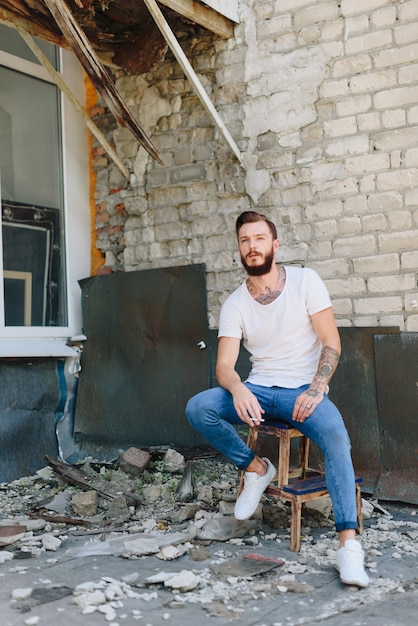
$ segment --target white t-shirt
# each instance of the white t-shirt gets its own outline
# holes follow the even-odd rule
[[[243,345],[251,355],[252,368],[247,381],[258,385],[296,388],[305,384],[310,384],[317,370],[322,345],[314,330],[310,316],[332,306],[326,286],[317,273],[311,268],[286,267],[286,282],[283,291],[277,299],[266,305],[259,304],[249,293],[245,281],[227,298],[221,309],[218,337],[235,337],[243,340]]]

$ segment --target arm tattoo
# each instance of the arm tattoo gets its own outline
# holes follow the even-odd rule
[[[309,395],[316,396],[323,392],[327,386],[338,364],[340,355],[338,351],[328,346],[324,346],[321,352],[317,371],[311,384],[309,390]]]

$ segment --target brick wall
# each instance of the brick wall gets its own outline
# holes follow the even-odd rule
[[[241,24],[237,26],[234,39],[224,41],[201,29],[199,38],[180,41],[196,72],[244,157],[240,166],[171,54],[144,76],[117,75],[116,85],[163,157],[164,166],[156,164],[125,130],[118,128],[104,109],[97,108],[95,120],[107,134],[133,175],[128,183],[100,149],[93,155],[96,174],[97,245],[105,257],[104,271],[127,271],[204,262],[207,266],[209,325],[217,327],[219,308],[228,293],[244,279],[233,233],[235,217],[242,211],[254,207],[270,216],[277,224],[281,242],[276,260],[315,268],[328,284],[339,326],[365,326],[394,325],[405,331],[418,331],[418,60],[418,0],[340,0],[240,0]]]

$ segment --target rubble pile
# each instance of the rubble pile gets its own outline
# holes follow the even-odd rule
[[[109,575],[73,586],[18,587],[13,590],[9,603],[22,613],[31,612],[25,624],[36,624],[35,607],[58,595],[70,597],[82,616],[100,612],[107,623],[116,624],[128,615],[126,607],[134,600],[135,608],[128,609],[131,619],[142,619],[147,602],[161,602],[165,619],[170,620],[170,611],[190,604],[201,605],[208,615],[236,620],[242,615],[248,602],[256,603],[267,598],[282,598],[294,593],[309,597],[335,561],[336,537],[329,500],[304,510],[301,553],[285,553],[292,559],[271,557],[269,546],[288,545],[289,508],[265,495],[254,517],[244,522],[235,521],[233,511],[239,475],[236,468],[216,458],[187,460],[173,449],[158,455],[130,448],[117,462],[101,463],[88,458],[78,466],[66,466],[55,460],[34,475],[0,485],[0,578],[12,571],[25,573],[25,559],[46,557],[48,563],[90,556],[109,555],[130,561],[153,558],[162,562],[157,574],[143,577],[137,571],[116,579]],[[389,551],[393,561],[418,556],[418,525],[413,507],[406,507],[406,519],[395,519],[389,510],[373,500],[363,500],[363,515],[368,522],[363,533],[362,542],[367,556],[366,565],[372,576],[371,586],[355,595],[346,594],[325,604],[320,611],[323,619],[360,605],[375,603],[388,593],[401,593],[418,588],[418,577],[411,581],[379,575],[378,559]],[[178,562],[177,568],[163,566],[165,562]],[[297,624],[309,623],[300,617]]]

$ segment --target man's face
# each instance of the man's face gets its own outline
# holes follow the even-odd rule
[[[250,276],[261,276],[268,273],[272,266],[274,259],[274,254],[278,247],[278,240],[273,240],[273,236],[266,222],[261,221],[250,223],[246,223],[240,229],[238,235],[238,247],[241,257],[241,261],[245,269]]]

